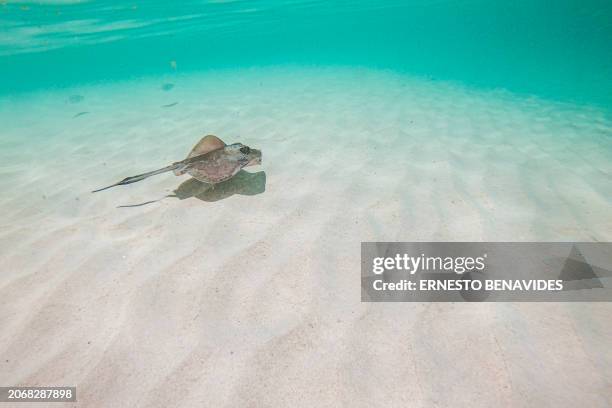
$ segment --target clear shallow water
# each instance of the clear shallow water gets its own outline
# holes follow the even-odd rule
[[[77,384],[81,406],[143,407],[194,406],[407,406],[499,407],[532,406],[569,406],[610,407],[607,394],[612,363],[609,303],[495,304],[361,304],[359,296],[360,241],[612,240],[610,180],[611,122],[606,113],[597,108],[516,95],[506,91],[489,91],[377,69],[287,66],[282,68],[244,68],[143,78],[28,93],[0,99],[1,142],[0,147],[0,321],[4,322],[0,334],[0,384]],[[135,208],[115,208],[157,199],[180,189],[189,179],[168,174],[91,195],[91,190],[182,158],[204,133],[215,133],[229,142],[240,141],[263,150],[263,166],[249,169],[250,174],[265,173],[263,190],[257,195],[238,193],[218,201],[211,195],[168,199]]]
[[[230,211],[232,202],[266,205],[275,211],[303,211],[314,225],[324,226],[332,216],[308,211],[314,196],[322,206],[321,210],[350,202],[344,213],[358,220],[354,239],[387,240],[573,240],[607,240],[612,232],[610,192],[612,119],[603,109],[516,95],[506,91],[482,91],[453,82],[431,81],[387,71],[359,68],[308,68],[289,66],[272,68],[233,69],[153,77],[24,94],[0,100],[0,122],[4,123],[0,159],[3,164],[0,188],[11,192],[0,199],[7,224],[21,226],[23,217],[35,224],[52,215],[50,222],[78,221],[107,214],[116,219],[116,206],[153,200],[172,192],[183,180],[167,174],[93,195],[88,192],[134,174],[158,168],[183,158],[204,133],[218,134],[228,143],[239,141],[264,151],[263,166],[248,170],[268,172],[267,192],[254,198],[236,197],[217,203]],[[125,215],[165,212],[175,208],[202,206],[197,200],[178,203],[168,200]]]
[[[514,193],[495,194],[493,185],[479,186],[498,209],[511,201],[527,210],[520,238],[555,239],[551,222],[574,225],[561,235],[600,238],[612,229],[607,223],[597,226],[592,218],[609,208],[610,144],[612,105],[611,4],[605,1],[557,2],[553,7],[543,2],[519,1],[509,5],[481,1],[377,1],[337,2],[311,1],[191,1],[183,2],[39,1],[6,1],[0,4],[1,35],[0,40],[0,112],[5,175],[7,188],[57,184],[47,180],[58,169],[82,174],[74,188],[85,191],[109,182],[94,166],[108,162],[124,171],[132,156],[144,159],[135,173],[152,166],[152,157],[161,162],[177,160],[202,134],[216,133],[225,138],[262,144],[263,152],[338,150],[352,139],[350,154],[376,174],[381,185],[410,170],[432,185],[438,181],[429,168],[411,168],[421,153],[431,164],[447,154],[446,181],[473,171],[482,182],[489,168],[505,157],[508,167],[499,177],[510,177]],[[31,143],[39,143],[64,163],[53,170],[52,163],[32,157]],[[553,209],[561,194],[566,210],[546,222],[536,214]],[[414,183],[397,192],[391,182],[387,195],[407,197],[418,193]],[[450,193],[469,201],[471,190],[446,185]],[[386,168],[388,149],[401,152],[405,156]],[[470,201],[479,216],[487,217],[483,201]],[[543,169],[536,164],[547,157],[549,177],[541,178]],[[490,236],[495,224],[478,231],[479,237]],[[448,201],[436,218],[448,220]],[[267,166],[288,162],[280,153]],[[563,174],[574,180],[571,188],[560,183]],[[517,215],[506,208],[502,218],[507,222]],[[452,240],[452,231],[435,233]],[[480,166],[472,167],[463,157],[469,157]],[[300,156],[300,166],[314,159]],[[276,172],[290,176],[286,168],[277,168]],[[105,157],[83,153],[104,151]],[[589,216],[567,214],[582,214],[590,206]]]
[[[359,301],[359,241],[612,241],[612,125],[610,101],[609,5],[603,2],[515,2],[511,5],[492,5],[485,2],[179,2],[0,2],[0,322],[0,384],[77,384],[82,406],[398,406],[558,406],[610,407],[607,393],[612,375],[610,304],[441,304],[373,305]],[[189,179],[168,174],[94,194],[90,190],[179,160],[207,132],[263,150],[263,166],[249,168],[246,190],[236,183],[221,193],[188,194],[133,208],[115,208],[155,200],[182,189]]]
[[[205,70],[211,68],[287,64],[360,66],[391,69],[435,80],[454,80],[484,88],[499,88],[551,98],[597,104],[609,108],[612,102],[612,3],[602,0],[542,2],[538,1],[493,2],[474,0],[442,1],[280,1],[73,1],[69,0],[25,1],[1,0],[0,5],[0,92],[4,93],[96,81],[123,79],[141,75]]]

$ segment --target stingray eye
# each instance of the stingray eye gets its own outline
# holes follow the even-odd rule
[[[241,153],[245,154],[249,154],[250,152],[250,148],[247,146],[245,146],[239,149]]]

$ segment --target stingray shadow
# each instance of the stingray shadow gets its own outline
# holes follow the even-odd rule
[[[222,200],[235,194],[248,195],[255,195],[263,193],[266,189],[266,171],[260,171],[256,173],[250,173],[241,169],[235,176],[228,180],[215,185],[201,182],[193,178],[181,183],[173,193],[156,200],[146,201],[144,203],[136,204],[121,205],[116,208],[143,207],[141,206],[156,203],[167,198],[176,198],[183,200],[194,197],[199,200],[211,202]]]
[[[173,196],[182,200],[193,197],[206,202],[213,202],[222,200],[236,194],[253,196],[265,192],[266,178],[265,171],[253,173],[241,170],[235,176],[228,180],[215,185],[202,182],[192,178],[184,182],[175,190]]]
[[[121,205],[117,208],[123,208],[138,207],[158,202],[167,198],[177,198],[182,200],[194,197],[202,201],[213,202],[222,200],[236,194],[245,195],[256,195],[265,192],[266,178],[265,171],[252,173],[241,170],[235,176],[228,180],[215,185],[202,182],[192,178],[184,182],[171,194],[161,198],[137,204]]]

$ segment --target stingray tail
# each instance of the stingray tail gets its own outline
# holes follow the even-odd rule
[[[128,177],[116,183],[109,186],[91,191],[93,193],[108,189],[115,186],[129,184],[140,181],[151,176],[155,175],[174,170],[181,167],[182,163],[178,162],[166,167],[153,171],[138,175],[134,176]]]

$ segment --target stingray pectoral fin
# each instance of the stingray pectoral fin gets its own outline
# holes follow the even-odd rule
[[[225,147],[226,145],[221,139],[214,135],[206,135],[195,145],[187,157],[188,159],[197,156],[203,155],[212,151]]]
[[[92,191],[93,193],[105,190],[115,186],[129,184],[140,181],[151,176],[170,171],[174,170],[181,167],[183,165],[182,162],[178,162],[169,166],[153,171],[138,175],[134,176],[128,177],[116,183],[109,186]]]

